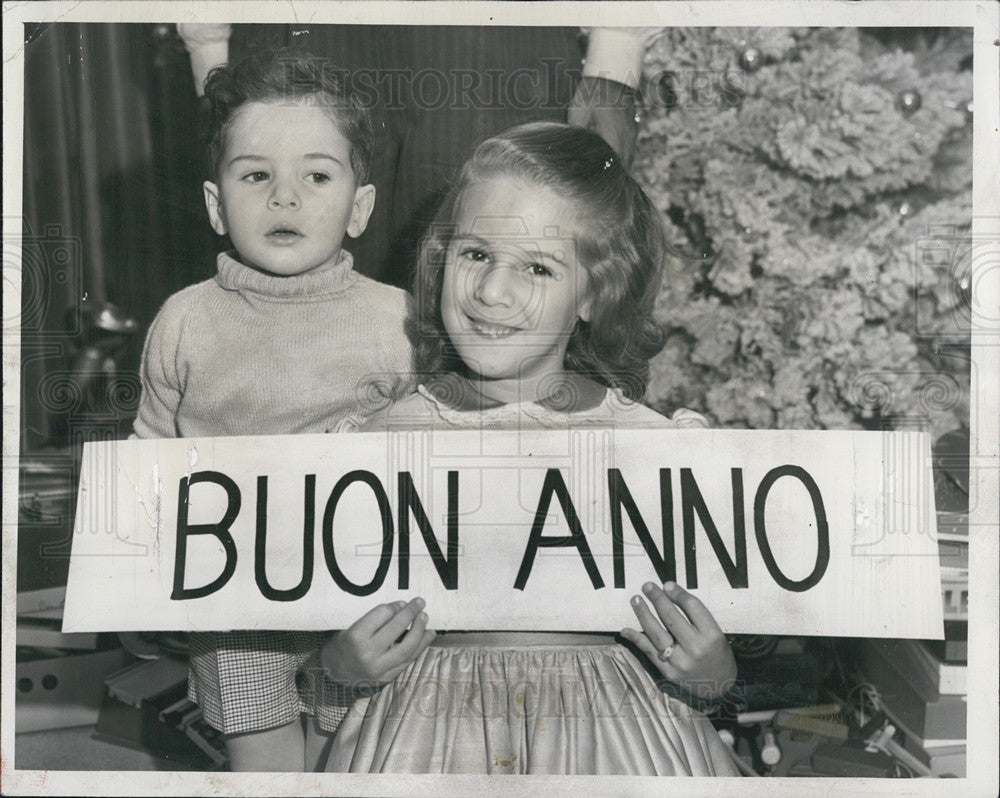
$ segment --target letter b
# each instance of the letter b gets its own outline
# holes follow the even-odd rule
[[[173,589],[170,600],[182,600],[204,597],[218,590],[227,583],[235,571],[237,555],[235,543],[229,530],[241,507],[241,494],[235,482],[223,473],[212,471],[203,471],[181,478],[179,485],[177,523],[177,535]],[[219,539],[225,551],[226,563],[222,572],[213,582],[201,587],[187,589],[183,588],[185,568],[187,536],[195,534],[211,534]],[[188,524],[189,486],[202,482],[211,482],[222,487],[227,493],[227,507],[222,520],[215,524]]]

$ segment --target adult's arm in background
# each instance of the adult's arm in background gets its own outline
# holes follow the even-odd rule
[[[581,79],[568,110],[568,123],[592,130],[602,136],[618,153],[626,167],[632,162],[641,117],[642,103],[640,88],[643,57],[647,48],[664,30],[659,27],[640,27],[624,28],[598,27],[589,29],[587,52]]]

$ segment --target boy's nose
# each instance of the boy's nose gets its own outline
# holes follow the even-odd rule
[[[509,266],[501,265],[487,266],[479,276],[475,284],[474,295],[477,300],[484,304],[492,306],[496,305],[510,307],[514,302],[514,289],[513,282],[515,278],[514,272]]]
[[[292,187],[285,184],[280,183],[275,185],[274,189],[271,194],[268,201],[269,207],[274,209],[283,208],[297,208],[299,205],[299,199],[297,194]]]

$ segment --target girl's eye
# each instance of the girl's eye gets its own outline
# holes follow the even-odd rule
[[[244,176],[244,180],[251,183],[256,183],[266,181],[269,176],[267,172],[263,171],[254,171]]]
[[[331,180],[330,176],[324,173],[320,172],[309,173],[311,174],[308,177],[312,182],[319,185],[327,183]]]
[[[553,273],[549,268],[538,262],[532,262],[527,264],[525,268],[532,276],[540,276],[549,277],[553,275]]]
[[[476,248],[466,248],[460,253],[462,257],[477,263],[484,263],[489,261],[489,254],[482,249]]]

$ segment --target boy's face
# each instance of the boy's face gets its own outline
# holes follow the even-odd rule
[[[228,233],[244,265],[278,276],[291,276],[305,273],[338,259],[345,232],[353,238],[363,233],[373,206],[375,189],[372,185],[356,187],[350,159],[350,144],[340,132],[328,112],[321,106],[322,98],[304,98],[298,101],[250,102],[240,108],[226,130],[217,184],[207,180],[203,186],[210,222],[219,235]]]
[[[441,302],[442,319],[452,342],[463,361],[482,378],[523,386],[562,373],[566,347],[578,319],[588,320],[587,272],[576,258],[574,236],[578,224],[570,204],[545,187],[505,177],[497,177],[471,185],[462,196],[455,221],[457,230],[447,252]]]

